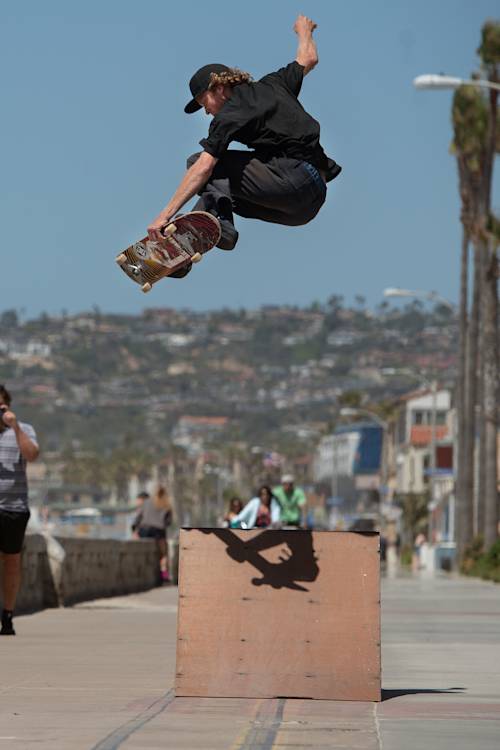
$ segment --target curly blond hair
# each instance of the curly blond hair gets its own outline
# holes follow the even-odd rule
[[[209,87],[208,85],[208,90],[212,90],[219,85],[227,86],[225,85],[234,86],[239,85],[243,83],[247,83],[251,81],[252,77],[248,72],[244,72],[236,68],[232,68],[227,72],[215,73],[211,72]]]

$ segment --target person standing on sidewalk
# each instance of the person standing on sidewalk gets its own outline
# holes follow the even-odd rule
[[[28,489],[26,473],[26,463],[38,459],[39,451],[35,431],[31,425],[18,422],[16,415],[10,408],[11,397],[5,386],[0,385],[0,551],[3,562],[3,606],[0,635],[15,635],[13,624],[13,613],[21,581],[21,554],[26,528],[30,515],[28,501]]]
[[[168,494],[164,487],[159,486],[153,496],[145,499],[135,518],[132,529],[137,535],[139,539],[154,539],[157,547],[160,579],[159,583],[169,583],[170,579],[168,567],[168,553],[167,530],[172,522],[172,509]]]
[[[281,479],[281,485],[274,489],[273,493],[281,507],[281,522],[283,526],[289,526],[300,527],[302,520],[302,510],[306,503],[306,497],[304,492],[300,487],[295,487],[293,474],[284,474]]]

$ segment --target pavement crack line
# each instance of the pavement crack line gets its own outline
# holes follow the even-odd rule
[[[147,723],[164,711],[173,701],[175,697],[174,689],[171,689],[163,696],[134,718],[121,725],[110,734],[93,746],[91,750],[115,750],[127,739],[134,733],[140,729]]]
[[[286,702],[286,698],[279,698],[274,712],[270,715],[268,702],[258,711],[257,715],[251,724],[243,740],[237,746],[236,750],[273,750],[274,742],[282,723],[284,710]]]
[[[379,750],[383,750],[382,737],[381,737],[379,717],[377,711],[378,704],[374,702],[373,707],[373,715],[376,733],[378,744]]]

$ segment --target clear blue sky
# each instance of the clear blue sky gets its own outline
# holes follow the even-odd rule
[[[433,289],[453,300],[457,300],[460,232],[455,160],[449,155],[451,92],[416,92],[410,83],[417,73],[442,72],[465,77],[477,66],[476,50],[483,21],[499,14],[496,0],[373,0],[310,1],[268,0],[176,3],[156,0],[21,1],[10,3],[1,2],[0,61],[2,72],[1,173],[1,309],[24,308],[27,315],[85,310],[97,304],[103,311],[136,312],[150,305],[203,309],[281,303],[305,304],[342,293],[348,302],[358,293],[376,305],[385,286]],[[330,188],[326,205],[312,224],[292,229],[238,218],[240,241],[233,254],[214,249],[185,281],[161,281],[147,297],[113,263],[116,253],[143,235],[148,223],[166,203],[183,174],[186,156],[197,150],[210,122],[204,114],[184,115],[188,77],[203,63],[218,61],[250,71],[257,78],[293,60],[297,50],[292,24],[300,11],[316,20],[320,65],[305,79],[301,101],[321,123],[323,148],[345,168]]]

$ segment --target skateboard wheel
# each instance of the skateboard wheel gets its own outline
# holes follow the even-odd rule
[[[166,239],[167,238],[174,234],[176,230],[177,229],[175,224],[171,222],[163,231],[163,235]]]
[[[116,261],[120,266],[124,265],[127,261],[127,257],[126,257],[125,253],[121,253],[116,257]]]
[[[202,258],[202,254],[198,252],[191,257],[191,262],[194,263],[200,262]]]
[[[142,292],[147,293],[152,290],[152,284],[148,282],[144,284],[143,284],[141,288]]]

